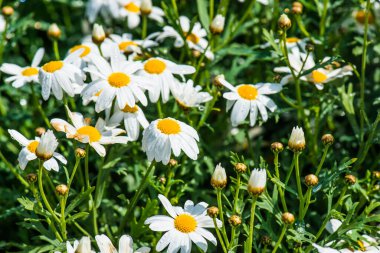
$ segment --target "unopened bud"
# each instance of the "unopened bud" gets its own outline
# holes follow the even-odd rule
[[[102,26],[97,24],[94,24],[92,35],[92,40],[95,44],[100,45],[105,40],[106,36],[104,30]]]
[[[48,29],[48,37],[55,40],[59,39],[61,36],[61,31],[59,27],[58,27],[56,23],[54,23],[50,25]]]
[[[292,132],[288,142],[288,147],[294,152],[299,152],[305,149],[306,145],[306,143],[303,130],[302,128],[297,126],[292,129]]]
[[[2,13],[5,17],[9,17],[13,15],[14,14],[14,10],[13,7],[9,6],[4,6],[2,9]]]
[[[174,159],[170,159],[169,161],[169,165],[173,167],[177,166],[178,165],[178,161]]]
[[[212,34],[221,34],[223,32],[225,23],[225,17],[220,14],[219,14],[217,15],[216,15],[212,22],[210,26],[210,30]]]
[[[236,172],[241,173],[245,173],[247,170],[247,166],[243,163],[236,163],[234,167]]]
[[[261,238],[261,242],[263,245],[267,245],[267,246],[271,245],[272,241],[272,240],[269,236],[265,235],[264,234]]]
[[[76,157],[80,158],[84,158],[86,155],[86,151],[84,149],[80,148],[76,148],[75,151],[75,153]]]
[[[142,0],[140,7],[140,11],[142,15],[149,15],[152,11],[152,0]]]
[[[315,48],[315,46],[313,44],[309,43],[308,42],[305,46],[305,50],[308,52],[313,52]]]
[[[46,132],[46,129],[43,127],[39,127],[35,129],[35,134],[40,137],[41,136]]]
[[[346,175],[345,178],[346,183],[350,185],[354,185],[356,182],[356,177],[354,175],[348,174],[350,175]]]
[[[162,176],[162,177],[159,178],[159,182],[164,185],[166,182],[166,178]]]
[[[380,171],[373,171],[372,174],[375,179],[380,179]]]
[[[266,184],[266,170],[264,169],[256,169],[252,170],[248,183],[247,188],[248,192],[254,196],[258,196],[262,194],[264,192]]]
[[[85,125],[90,125],[92,120],[90,117],[86,117],[85,119],[84,117],[84,121]]]
[[[281,218],[284,224],[289,225],[293,224],[295,220],[295,218],[293,214],[288,212],[286,212],[282,214]]]
[[[63,196],[67,194],[68,193],[68,189],[67,185],[63,184],[58,185],[56,186],[56,190],[57,194]]]
[[[286,14],[282,14],[279,19],[278,21],[278,25],[281,30],[288,30],[291,26],[291,21]]]
[[[37,180],[37,175],[35,173],[31,173],[27,175],[26,178],[29,183],[35,183]]]
[[[321,139],[323,144],[326,146],[327,145],[329,146],[333,144],[334,142],[334,137],[330,134],[326,134],[324,135],[323,135]]]
[[[214,172],[211,178],[211,182],[210,182],[213,187],[216,188],[220,189],[225,187],[227,183],[227,176],[225,170],[221,165],[222,164],[218,164],[215,168]]]
[[[213,79],[213,83],[216,87],[220,88],[224,87],[224,86],[221,81],[222,80],[224,80],[225,79],[223,74],[219,75],[218,75]]]
[[[284,147],[282,143],[278,142],[275,142],[271,144],[271,151],[274,153],[279,153],[283,151],[284,149]]]
[[[213,206],[209,207],[207,210],[207,214],[211,217],[213,218],[218,216],[219,212],[219,209],[217,207]]]
[[[306,186],[311,187],[313,187],[317,185],[319,181],[318,177],[317,176],[313,174],[310,174],[305,177],[305,182]]]
[[[302,3],[295,1],[297,2],[293,2],[292,7],[292,13],[295,14],[302,14],[303,10],[303,6]]]
[[[237,215],[233,215],[228,219],[230,220],[228,220],[231,225],[235,227],[236,226],[237,226],[241,225],[242,221],[241,217]]]

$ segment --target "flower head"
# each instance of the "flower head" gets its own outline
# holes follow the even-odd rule
[[[293,127],[291,135],[288,142],[288,146],[293,152],[297,152],[301,151],[305,149],[306,143],[303,130],[301,127],[295,126],[297,127]]]
[[[105,40],[106,36],[104,30],[102,26],[98,24],[94,24],[93,30],[92,33],[92,40],[94,43],[99,45],[100,44]]]
[[[266,170],[264,169],[256,169],[252,170],[248,183],[248,192],[255,196],[261,195],[264,192],[266,184]]]
[[[220,14],[219,14],[215,16],[210,26],[210,31],[214,34],[219,34],[223,32],[225,23],[225,17]]]
[[[133,246],[133,241],[132,237],[128,235],[124,235],[120,237],[119,242],[119,249],[117,250],[114,246],[111,241],[106,235],[102,234],[103,235],[96,235],[95,238],[98,246],[100,250],[100,253],[134,253]],[[137,253],[149,253],[151,248],[147,247],[143,247],[138,249],[135,251]]]
[[[176,88],[173,91],[173,95],[180,106],[184,108],[185,109],[192,107],[197,107],[201,106],[202,103],[205,103],[209,101],[213,98],[208,92],[203,92],[201,91],[201,87],[197,85],[194,88],[194,84],[192,80],[189,80],[185,83],[183,83],[177,82]]]
[[[225,170],[221,165],[220,162],[215,168],[215,169],[211,178],[211,185],[215,188],[223,188],[226,186],[227,182],[227,176]]]

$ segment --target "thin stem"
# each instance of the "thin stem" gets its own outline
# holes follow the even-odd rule
[[[217,225],[216,219],[217,218],[213,217],[213,222],[215,227],[216,233],[220,243],[221,243],[222,248],[224,253],[227,253],[227,250],[222,237],[220,233],[219,229]],[[224,227],[224,224],[223,225]]]
[[[285,198],[284,189],[282,187],[278,187],[279,195],[280,193],[280,198],[284,211],[286,212],[288,211]],[[274,155],[274,161],[276,177],[280,180],[279,165],[279,153],[275,152]]]
[[[296,179],[297,185],[298,197],[300,202],[299,207],[299,217],[301,217],[303,212],[303,197],[301,181],[299,165],[299,157],[300,153],[299,152],[295,152],[294,155],[295,165]]]
[[[33,81],[30,85],[32,97],[32,99],[39,112],[45,123],[48,128],[51,128],[51,125],[41,105],[39,102],[34,90],[34,83]]]
[[[248,250],[245,252],[252,252],[253,235],[254,231],[254,223],[255,211],[256,207],[257,197],[253,197],[252,200],[251,210],[250,217],[249,237],[248,240]]]
[[[239,194],[241,182],[241,174],[239,173],[237,173],[237,180],[235,194],[233,208],[233,213],[237,213],[239,214],[241,213],[237,211],[237,205],[239,198]]]
[[[214,15],[214,0],[210,0],[209,12],[210,22],[212,22]]]
[[[67,184],[69,190],[75,175],[78,167],[80,163],[80,158],[78,157],[77,156],[76,160],[72,173],[68,182],[68,186]]]
[[[285,234],[287,227],[288,226],[283,226],[280,236],[278,240],[275,245],[274,249],[273,249],[272,253],[275,253],[281,244],[281,242]]]
[[[306,203],[305,201],[303,212],[301,215],[300,220],[303,220],[306,215],[307,212],[310,204],[312,189],[312,187],[309,187],[305,195]]]
[[[16,170],[12,165],[5,157],[1,151],[1,148],[0,150],[0,158],[6,165],[10,170],[13,175],[27,188],[31,187],[30,186],[30,185]]]
[[[61,196],[60,198],[61,214],[60,220],[61,228],[63,239],[65,242],[67,239],[66,222],[65,217],[65,207],[66,203],[65,196]]]
[[[142,39],[145,39],[147,34],[147,15],[142,15]]]
[[[316,171],[315,175],[316,175],[317,177],[320,172],[324,163],[326,157],[328,152],[328,150],[330,146],[331,145],[326,145],[324,149],[323,155],[319,164]]]
[[[89,194],[89,210],[92,210],[92,220],[93,224],[94,234],[98,234],[97,215],[96,205],[95,205],[92,194]],[[92,186],[90,185],[89,172],[89,146],[87,143],[86,147],[85,152],[86,150],[85,163],[85,173],[86,189],[88,189]]]
[[[229,245],[229,243],[225,227],[225,223],[226,224],[224,219],[224,215],[222,201],[222,190],[220,189],[216,189],[219,213],[220,220],[221,220],[223,225],[222,230],[222,234],[224,239],[226,243],[226,245]]]
[[[164,116],[162,111],[161,102],[159,99],[156,104],[159,118],[161,118],[161,120]]]
[[[213,99],[209,102],[206,104],[206,108],[203,113],[199,122],[197,126],[197,130],[199,130],[203,125],[206,121],[213,108],[215,104],[218,99],[218,92],[216,87],[214,86],[212,89],[211,95],[212,93],[213,95]]]
[[[169,168],[168,177],[167,176],[167,181],[164,192],[164,196],[167,197],[168,197],[168,195],[170,191],[172,183],[171,183],[173,176],[174,178],[175,172],[176,167],[172,167],[174,168]]]
[[[320,26],[320,35],[322,38],[325,34],[327,12],[328,10],[328,6],[329,0],[323,0],[323,7],[322,16],[321,18],[319,28]]]
[[[58,41],[59,40],[55,39],[53,41],[53,47],[54,53],[56,60],[60,60],[60,57],[58,45]]]

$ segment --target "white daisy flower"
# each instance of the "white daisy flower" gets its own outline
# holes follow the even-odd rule
[[[260,195],[265,190],[266,182],[266,170],[264,169],[256,169],[252,170],[248,183],[248,192],[254,195]]]
[[[182,149],[186,155],[196,161],[199,151],[196,141],[199,141],[199,137],[195,129],[184,123],[172,118],[165,118],[156,120],[150,123],[150,125],[143,131],[142,148],[147,154],[149,162],[150,161],[154,160],[158,162],[162,161],[163,164],[168,164],[171,155],[171,151],[173,151],[174,156],[178,157]]]
[[[143,77],[135,75],[136,72],[142,68],[142,64],[138,62],[125,61],[112,55],[110,64],[101,57],[95,57],[94,54],[93,61],[95,68],[86,68],[85,70],[98,78],[91,82],[87,87],[83,89],[82,94],[83,99],[88,99],[94,96],[97,92],[101,91],[101,92],[96,102],[95,109],[97,113],[107,108],[110,108],[115,97],[116,97],[117,103],[120,109],[123,109],[127,103],[131,107],[135,106],[136,102],[140,101],[145,107],[147,104],[147,99],[144,93],[143,89],[151,89],[151,83]]]
[[[244,84],[241,84],[235,87],[233,86],[223,78],[219,78],[219,82],[224,86],[230,90],[230,91],[223,94],[223,96],[227,101],[227,112],[233,107],[231,115],[232,126],[236,126],[242,123],[246,118],[249,114],[250,122],[250,126],[255,126],[258,114],[259,111],[264,122],[267,121],[268,117],[267,108],[272,112],[276,111],[277,106],[267,95],[277,93],[282,90],[282,85],[273,83]]]
[[[134,253],[132,252],[139,253],[147,253],[151,252],[149,247],[144,247],[140,248],[135,251],[133,249],[133,239],[128,235],[124,235],[120,237],[119,242],[119,249],[117,250],[114,246],[111,241],[106,235],[102,234],[103,235],[99,235],[95,236],[96,241],[101,253]]]
[[[68,240],[66,243],[66,247],[67,253],[79,253],[77,252],[84,253],[95,253],[95,251],[91,250],[91,242],[89,237],[82,237],[82,238],[80,241],[76,240],[73,242],[73,246]],[[60,253],[62,252],[56,251],[54,252],[56,253]]]
[[[98,154],[103,157],[106,155],[106,151],[103,145],[112,144],[126,144],[129,140],[129,138],[125,136],[117,136],[126,132],[123,130],[118,128],[110,127],[106,127],[105,122],[102,118],[99,118],[95,126],[95,127],[89,125],[87,120],[85,120],[82,114],[76,112],[72,112],[67,108],[70,119],[73,124],[71,124],[64,120],[55,118],[51,120],[51,125],[58,131],[65,132],[67,138],[73,138],[83,143],[88,143],[92,147],[93,147]]]
[[[204,228],[215,228],[212,218],[207,215],[207,209],[208,204],[204,202],[201,202],[195,205],[190,199],[185,202],[184,208],[176,206],[172,206],[167,198],[160,194],[158,197],[166,210],[170,216],[158,215],[148,218],[145,222],[152,231],[165,232],[164,234],[158,242],[155,249],[159,252],[168,246],[167,251],[169,253],[175,253],[179,251],[182,253],[191,253],[192,243],[193,242],[206,253],[208,245],[206,240],[208,240],[215,245],[217,245],[217,241],[213,234]],[[217,226],[221,228],[222,224],[217,218]]]
[[[128,136],[131,140],[132,141],[134,141],[138,139],[140,131],[140,124],[144,129],[148,127],[149,123],[140,107],[136,105],[133,107],[126,105],[123,109],[119,109],[118,105],[114,107],[114,113],[111,117],[108,122],[109,125],[117,125],[122,121],[124,121],[124,126]]]
[[[324,68],[319,68],[314,70],[309,74],[301,77],[300,80],[307,81],[313,83],[319,90],[323,90],[325,84],[338,78],[341,78],[348,75],[352,75],[352,69],[350,66],[346,66],[339,68],[334,69],[331,65]],[[306,59],[307,54],[303,53],[298,50],[294,50],[289,53],[289,60],[290,64],[294,71],[295,75],[299,75],[301,70],[304,72],[309,70],[315,67],[316,64],[311,53]],[[288,83],[293,80],[290,68],[286,67],[278,67],[273,70],[278,73],[285,73],[289,74],[283,77],[280,83],[284,85]],[[321,64],[328,61],[331,58],[325,57]]]
[[[122,36],[116,34],[112,34],[105,40],[103,53],[105,57],[110,57],[111,53],[110,52],[110,46],[112,51],[112,43],[116,43],[121,53],[126,54],[136,53],[137,54],[142,54],[142,52],[141,48],[148,48],[159,45],[155,42],[151,40],[133,40],[133,38],[132,34],[126,33],[125,33],[121,35]]]
[[[82,69],[86,66],[87,66],[87,63],[92,62],[92,56],[93,54],[100,55],[99,49],[98,49],[97,45],[91,42],[85,42],[85,41],[81,44],[79,44],[74,46],[69,49],[68,54],[76,54],[80,51],[79,57],[72,58],[72,62],[71,63],[78,67]]]
[[[8,131],[12,138],[14,139],[23,147],[20,152],[18,157],[18,161],[21,169],[24,170],[30,160],[31,161],[37,159],[37,157],[44,161],[42,166],[49,171],[51,170],[58,171],[59,167],[56,159],[66,165],[67,161],[60,153],[54,152],[58,145],[58,143],[52,131],[49,130],[41,136],[41,138],[36,137],[34,140],[30,140],[17,131],[9,129]]]
[[[90,0],[87,2],[86,11],[86,15],[91,23],[94,23],[99,13],[103,17],[107,23],[110,21],[110,17],[115,18],[119,17],[118,16],[118,2],[115,0]]]
[[[138,73],[147,78],[151,84],[152,88],[149,92],[149,97],[151,102],[153,103],[157,102],[161,93],[162,100],[165,104],[169,99],[170,91],[174,91],[177,85],[176,80],[173,75],[175,74],[180,75],[191,74],[195,72],[195,68],[191,66],[187,65],[179,65],[173,62],[166,60],[162,58],[157,57],[155,58],[151,58],[143,63],[143,69]]]
[[[38,49],[33,58],[31,65],[26,67],[21,67],[15,64],[5,63],[1,65],[0,71],[1,71],[12,76],[5,79],[5,82],[10,83],[12,83],[13,88],[18,88],[23,86],[27,83],[36,82],[38,82],[39,65],[44,55],[44,50],[45,49],[42,48]]]
[[[209,101],[213,98],[208,92],[201,92],[201,87],[198,85],[194,87],[194,82],[191,80],[189,80],[185,83],[180,83],[179,81],[175,82],[177,83],[176,87],[172,92],[174,97],[181,107],[185,108],[196,107],[200,107],[202,103],[205,103]]]
[[[78,91],[78,86],[83,86],[83,75],[81,70],[76,66],[71,63],[83,52],[83,48],[67,56],[63,61],[59,60],[53,61],[46,63],[40,68],[38,77],[42,87],[42,96],[45,101],[50,97],[51,90],[58,100],[62,100],[63,96],[62,90],[66,92],[69,96],[73,97]]]

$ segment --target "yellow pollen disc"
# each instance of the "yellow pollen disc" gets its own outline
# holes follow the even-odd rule
[[[38,74],[38,69],[33,67],[29,67],[27,68],[22,71],[22,75],[25,76],[33,76]]]
[[[312,71],[311,76],[314,82],[317,83],[322,83],[327,79],[327,75],[326,75],[323,73],[317,70],[313,70],[315,71]]]
[[[364,10],[360,10],[356,12],[355,18],[357,22],[361,24],[365,24],[365,16],[366,14]],[[371,14],[373,13],[369,13],[368,19],[368,23],[371,24],[375,23],[374,22],[374,16]]]
[[[300,39],[296,37],[290,37],[286,39],[286,42],[289,43],[295,43],[300,41]]]
[[[241,97],[248,100],[255,100],[258,94],[258,92],[256,88],[254,86],[250,85],[242,85],[237,88],[237,91],[240,97]]]
[[[80,56],[81,58],[86,56],[91,52],[91,48],[85,45],[77,45],[73,47],[69,50],[70,52],[71,53],[72,53],[78,50],[83,49],[84,49]]]
[[[122,42],[118,45],[120,50],[123,51],[127,50],[129,46],[137,46],[137,44],[135,42],[131,41],[125,41],[123,42]]]
[[[63,66],[63,62],[61,61],[53,61],[49,62],[43,65],[42,68],[45,71],[50,73],[54,73],[55,71],[60,70]]]
[[[200,38],[196,35],[193,33],[189,34],[190,35],[184,34],[187,35],[186,38],[186,40],[190,41],[195,44],[198,44],[200,40]]]
[[[124,6],[124,10],[125,9],[130,12],[137,13],[140,11],[140,7],[135,4],[136,3],[131,2],[127,4]]]
[[[109,74],[108,81],[109,83],[112,87],[119,88],[129,85],[130,81],[130,77],[127,75],[123,73],[119,72],[115,72],[110,75]]]
[[[39,144],[39,142],[37,141],[33,141],[31,142],[27,145],[27,149],[32,153],[36,153],[35,152]]]
[[[145,63],[144,68],[145,71],[151,74],[160,74],[166,69],[166,65],[165,62],[162,61],[157,59],[150,59]]]
[[[170,135],[171,134],[176,134],[180,133],[181,129],[179,123],[176,121],[172,119],[166,118],[168,119],[161,119],[157,124],[157,128],[164,134]]]
[[[197,223],[194,217],[188,214],[182,214],[178,216],[177,216],[174,221],[174,225],[177,230],[183,233],[189,233],[194,232],[197,226]]]
[[[124,108],[122,110],[123,112],[128,113],[134,113],[138,111],[138,107],[135,105],[134,107],[130,107],[127,103]]]
[[[96,142],[100,140],[101,138],[101,134],[95,127],[89,126],[83,126],[77,130],[77,135],[84,135],[89,137],[90,144],[92,142]]]

